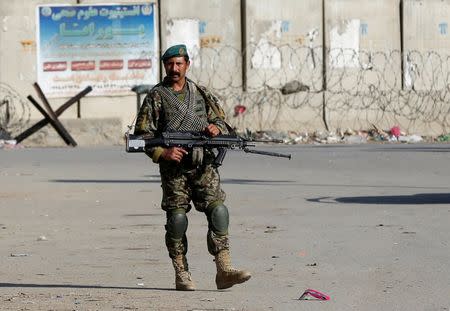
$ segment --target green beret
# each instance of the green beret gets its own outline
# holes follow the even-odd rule
[[[183,44],[178,44],[180,45],[175,45],[168,48],[165,52],[162,57],[162,61],[164,62],[169,59],[173,57],[181,57],[179,56],[187,57],[188,60],[189,58],[186,46]]]

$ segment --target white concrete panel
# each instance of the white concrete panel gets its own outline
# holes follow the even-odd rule
[[[322,86],[322,51],[320,47],[322,43],[322,7],[321,2],[314,0],[301,1],[289,0],[272,1],[268,0],[246,0],[246,9],[246,66],[247,87],[249,91],[261,89],[268,86],[275,88],[280,88],[287,83],[294,80],[298,80],[314,90],[320,90]]]
[[[385,0],[326,0],[325,10],[326,46],[328,51],[326,56],[327,76],[327,89],[333,91],[370,92],[370,88],[375,87],[381,90],[401,89],[401,61],[399,52],[401,48],[400,39],[400,10],[399,1]]]
[[[210,87],[221,90],[228,89],[240,89],[242,82],[241,40],[240,19],[240,0],[166,0],[161,2],[161,38],[162,54],[170,44],[181,43],[188,45],[189,54],[193,57],[189,75],[193,80]],[[187,35],[180,31],[178,26],[183,24],[188,27],[197,24],[197,28]]]
[[[444,89],[448,87],[450,70],[449,54],[450,48],[450,31],[449,27],[450,19],[450,0],[405,0],[403,8],[404,24],[403,23],[404,35],[404,78],[405,88],[423,91],[440,90]]]

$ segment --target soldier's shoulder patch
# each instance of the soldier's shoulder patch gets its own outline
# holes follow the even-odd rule
[[[161,96],[159,92],[156,88],[154,88],[150,91],[149,95],[150,95],[152,99],[156,100],[160,100],[161,98]]]

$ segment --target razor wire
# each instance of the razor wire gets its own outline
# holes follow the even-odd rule
[[[287,44],[277,45],[266,42],[262,44],[248,45],[244,52],[239,49],[228,46],[213,48],[201,48],[195,54],[189,75],[192,79],[211,88],[222,98],[231,123],[239,128],[251,125],[260,130],[275,129],[282,115],[285,122],[293,110],[306,110],[333,128],[337,128],[347,119],[356,126],[364,126],[386,122],[402,123],[405,129],[419,124],[436,128],[445,133],[450,127],[450,56],[436,51],[425,51],[411,50],[403,53],[398,50],[377,51],[345,49],[324,49],[320,46],[312,47]],[[254,116],[246,125],[245,117],[236,112],[237,107],[243,107]]]
[[[11,136],[14,136],[22,131],[28,124],[30,120],[30,111],[29,107],[18,93],[12,88],[8,85],[4,83],[0,82],[0,130],[3,130]]]
[[[427,51],[411,50],[403,52],[396,50],[379,51],[344,49],[325,49],[321,46],[309,46],[293,44],[277,44],[263,41],[257,44],[250,44],[243,50],[227,45],[216,47],[203,47],[192,53],[192,62],[189,75],[193,80],[210,88],[221,97],[230,124],[241,130],[248,128],[259,130],[273,130],[289,128],[293,130],[306,129],[321,124],[330,129],[345,127],[362,128],[375,124],[401,124],[405,131],[418,125],[435,129],[442,133],[448,133],[450,126],[450,56],[444,51]],[[13,135],[25,128],[30,118],[30,109],[18,93],[5,83],[0,83],[0,128]],[[308,115],[299,121],[298,115]]]

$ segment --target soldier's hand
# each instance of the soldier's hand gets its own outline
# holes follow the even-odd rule
[[[214,137],[220,134],[220,130],[219,129],[216,125],[213,124],[209,124],[205,129],[206,134],[212,137]]]
[[[165,148],[162,154],[161,155],[162,158],[167,161],[175,161],[179,163],[182,159],[185,154],[188,154],[188,152],[182,148],[176,147],[173,147],[169,148]]]

